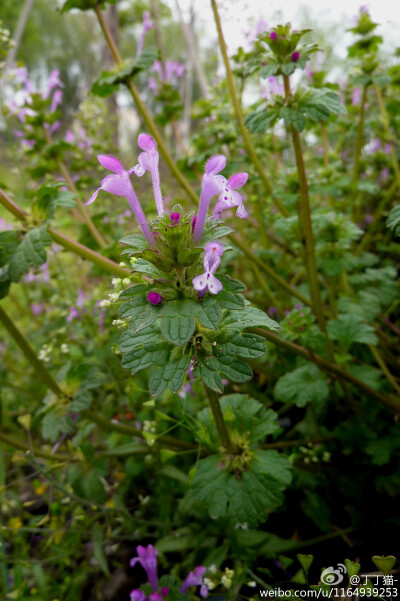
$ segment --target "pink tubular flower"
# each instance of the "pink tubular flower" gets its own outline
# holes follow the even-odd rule
[[[246,218],[248,215],[242,201],[242,197],[236,190],[244,185],[248,178],[248,174],[244,172],[232,175],[227,182],[220,195],[214,210],[213,217],[214,219],[218,219],[222,211],[236,206],[238,207],[236,214],[238,218]]]
[[[201,586],[201,596],[207,596],[208,590],[203,583],[202,579],[205,572],[207,568],[203,566],[198,566],[189,573],[182,585],[180,592],[185,593],[188,588],[192,586]]]
[[[158,216],[161,216],[164,211],[163,202],[161,191],[158,165],[159,163],[159,154],[157,150],[157,144],[153,137],[148,134],[140,134],[138,138],[138,145],[144,152],[141,153],[138,158],[138,163],[128,173],[133,173],[140,178],[146,171],[150,172],[152,178],[154,195],[155,199]]]
[[[54,92],[51,104],[50,111],[51,113],[55,112],[55,111],[59,105],[61,105],[63,97],[63,91],[59,89]]]
[[[130,561],[130,567],[133,567],[139,562],[147,574],[149,584],[153,587],[153,591],[157,591],[158,587],[157,566],[157,560],[156,558],[158,553],[154,546],[150,544],[146,547],[139,545],[136,550],[139,557],[132,558]],[[142,601],[138,599],[137,601]]]
[[[59,76],[59,70],[53,70],[50,74],[49,78],[48,87],[48,88],[44,97],[46,100],[50,97],[52,92],[54,88],[59,87],[64,87],[64,85],[60,79]]]
[[[135,216],[150,246],[154,246],[155,243],[145,216],[133,188],[130,178],[130,171],[126,171],[118,159],[112,156],[106,155],[99,155],[97,158],[102,166],[114,173],[106,177],[102,180],[101,185],[93,194],[89,200],[84,204],[89,205],[95,201],[100,190],[103,190],[115,195],[125,197],[128,201]]]
[[[208,289],[209,293],[216,294],[221,291],[223,287],[221,282],[214,275],[215,272],[219,265],[221,256],[223,252],[222,246],[218,242],[214,242],[207,245],[204,260],[205,273],[194,278],[192,282],[195,290],[203,293]]]
[[[233,191],[241,187],[246,183],[248,177],[247,173],[239,173],[234,175],[227,181],[225,177],[218,174],[226,166],[226,157],[223,155],[216,155],[207,160],[205,171],[202,182],[202,188],[199,208],[193,233],[193,237],[195,244],[200,241],[207,215],[208,208],[211,198],[218,194],[220,195],[212,218],[218,218],[223,210],[234,206],[238,206],[237,217],[246,217],[247,213],[244,208],[240,194]]]
[[[141,36],[138,44],[137,51],[137,56],[140,56],[143,50],[144,41],[147,33],[152,27],[153,29],[153,23],[150,18],[150,14],[147,10],[143,12],[143,28]]]

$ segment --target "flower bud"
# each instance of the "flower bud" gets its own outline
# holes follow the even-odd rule
[[[180,222],[181,216],[179,212],[172,212],[171,214],[170,212],[170,217],[171,223],[172,225],[176,225]]]
[[[154,291],[151,291],[147,293],[147,300],[150,304],[154,305],[158,305],[162,303],[163,302],[163,298],[158,292]]]
[[[277,40],[278,37],[276,32],[274,31],[273,30],[270,34],[270,36],[269,36],[271,40],[275,40],[273,41]]]
[[[300,53],[298,51],[294,51],[296,52],[293,52],[292,57],[292,62],[296,62],[298,61],[300,57]]]

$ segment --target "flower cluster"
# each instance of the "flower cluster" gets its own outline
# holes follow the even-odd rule
[[[131,601],[162,601],[167,600],[170,592],[168,587],[164,586],[159,587],[157,568],[157,550],[151,544],[146,547],[139,545],[137,548],[137,557],[131,559],[130,566],[134,567],[138,562],[146,572],[149,585],[154,591],[147,596],[141,589],[133,589],[130,594]],[[184,594],[190,587],[200,586],[200,594],[204,599],[208,594],[208,589],[203,580],[203,576],[208,568],[202,566],[198,566],[188,574],[180,588],[180,593]]]
[[[167,220],[169,227],[184,225],[181,213],[175,210],[168,215],[165,211],[159,176],[159,155],[155,140],[149,134],[139,134],[138,144],[142,151],[135,166],[126,170],[118,159],[112,156],[99,155],[98,159],[101,165],[113,173],[102,180],[100,187],[94,192],[86,204],[91,204],[96,200],[98,193],[102,190],[127,199],[150,248],[160,256],[163,251],[163,241],[156,230],[156,226]],[[220,173],[226,165],[226,156],[217,154],[207,161],[203,178],[199,209],[197,214],[190,221],[190,243],[192,247],[200,245],[210,202],[214,196],[219,196],[211,218],[218,221],[225,210],[237,207],[236,215],[241,218],[247,217],[247,212],[244,206],[242,197],[237,190],[246,184],[248,173],[237,173],[227,179]],[[222,283],[214,276],[224,250],[221,244],[214,241],[205,245],[204,266],[204,273],[192,279],[193,287],[201,296],[208,292],[215,295],[223,289]],[[155,222],[149,224],[134,190],[131,176],[141,177],[147,172],[151,174],[153,189],[158,218]],[[147,295],[147,301],[154,306],[163,303],[163,296],[158,291],[150,291]]]

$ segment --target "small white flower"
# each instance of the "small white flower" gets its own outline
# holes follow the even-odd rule
[[[112,285],[115,287],[121,284],[121,278],[113,278],[112,281]]]

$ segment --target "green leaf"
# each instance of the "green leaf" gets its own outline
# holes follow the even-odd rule
[[[248,381],[252,379],[253,375],[252,369],[245,363],[239,359],[234,359],[230,356],[221,355],[218,359],[218,364],[219,371],[226,375],[231,381],[236,382],[244,382]]]
[[[265,327],[270,330],[275,331],[279,331],[279,324],[270,318],[267,314],[260,310],[247,304],[243,311],[235,311],[226,315],[221,322],[220,327],[220,331],[226,341],[234,334],[240,332],[244,329],[250,327]]]
[[[152,396],[159,396],[164,391],[167,386],[173,392],[177,392],[182,387],[186,371],[189,367],[190,359],[187,355],[180,358],[170,360],[166,365],[158,367],[154,371],[152,370],[150,374],[149,389]]]
[[[376,555],[372,557],[372,560],[375,565],[384,575],[388,575],[395,565],[397,560],[394,556],[376,556]]]
[[[283,502],[282,492],[291,479],[289,462],[275,451],[257,450],[248,470],[240,473],[228,471],[221,456],[215,455],[198,461],[195,477],[192,486],[192,494],[198,505],[207,509],[213,519],[225,517],[229,518],[233,524],[246,524],[252,526],[266,519],[269,512]]]
[[[394,233],[398,236],[400,236],[400,205],[393,207],[387,219],[386,224],[389,229],[393,230]]]
[[[242,333],[235,336],[222,346],[222,351],[224,355],[239,356],[246,358],[257,358],[266,353],[266,348],[264,339],[260,336],[248,333]]]
[[[123,333],[119,342],[119,351],[123,354],[122,365],[125,369],[130,369],[132,375],[141,370],[151,366],[165,366],[168,362],[169,357],[171,353],[171,346],[164,341],[160,335],[159,326],[152,326],[144,328],[138,334],[135,330],[129,329]]]
[[[146,295],[138,294],[126,302],[125,302],[120,306],[119,313],[121,317],[130,317],[130,326],[137,333],[143,329],[153,324],[159,316],[161,307],[158,305],[153,305],[147,301]]]
[[[216,298],[207,298],[198,306],[197,316],[201,324],[207,328],[214,330],[217,329],[222,318],[222,311],[220,307]]]
[[[133,269],[136,272],[143,273],[149,275],[155,279],[162,279],[168,277],[167,274],[156,268],[153,264],[148,261],[143,259],[139,259],[139,260],[135,262]]]
[[[104,574],[108,577],[110,577],[110,572],[108,566],[107,560],[103,549],[104,545],[103,531],[102,528],[99,524],[95,524],[92,531],[93,549],[93,553],[94,557]]]
[[[192,300],[188,299],[172,301],[165,304],[160,311],[161,321],[161,332],[165,339],[170,343],[181,347],[189,341],[195,331],[196,325],[195,316],[199,310],[199,304]]]
[[[71,418],[67,415],[59,415],[52,411],[50,411],[43,418],[41,426],[41,430],[43,438],[52,442],[56,442],[62,434],[67,434],[73,430],[73,424]]]
[[[326,378],[318,368],[312,364],[308,364],[298,368],[291,372],[286,374],[279,379],[275,386],[274,393],[276,398],[283,402],[295,402],[297,406],[301,407],[305,406],[308,402],[320,402],[326,400],[329,394],[329,388],[326,382]]]
[[[141,251],[149,247],[149,245],[145,237],[139,234],[132,234],[121,239],[120,242],[121,244],[125,244],[128,246],[132,247]]]
[[[297,558],[305,573],[307,574],[312,563],[314,558],[314,556],[309,554],[305,555],[306,554],[297,554]]]
[[[0,232],[0,267],[7,265],[17,249],[19,244],[18,235],[16,231],[12,230]]]
[[[18,282],[21,276],[29,271],[31,267],[37,268],[46,262],[47,255],[45,247],[51,245],[51,239],[47,231],[46,225],[42,225],[27,232],[9,262],[9,273],[10,279],[14,282]]]
[[[223,386],[221,378],[219,374],[219,362],[215,357],[211,357],[204,360],[201,360],[200,364],[195,368],[194,373],[195,376],[201,377],[205,385],[209,388],[217,392],[222,393],[223,391]]]
[[[279,116],[279,110],[264,107],[260,110],[254,111],[249,113],[245,118],[245,125],[250,132],[255,133],[265,133],[274,125],[277,120]]]
[[[108,96],[118,89],[119,84],[124,83],[128,80],[134,77],[141,72],[149,69],[157,59],[159,55],[159,53],[157,49],[153,47],[148,47],[143,50],[141,54],[134,59],[127,65],[119,65],[111,71],[104,71],[98,79],[94,83],[92,87],[91,92],[96,95],[102,97],[106,97]]]
[[[284,107],[280,110],[279,117],[283,118],[284,122],[287,127],[292,125],[296,131],[301,132],[304,130],[306,123],[306,119],[303,113],[298,110],[293,109],[288,107]]]
[[[373,327],[363,322],[361,318],[355,315],[349,315],[345,314],[339,316],[337,320],[328,323],[328,332],[330,337],[338,341],[341,345],[347,349],[354,343],[361,343],[374,345],[378,343]]]
[[[246,395],[240,394],[231,394],[220,397],[220,405],[226,421],[229,422],[229,429],[244,435],[248,434],[250,443],[255,443],[259,441],[264,441],[266,436],[277,431],[280,427],[277,421],[277,415],[272,409],[265,409],[261,403],[254,399]],[[212,430],[217,440],[217,434],[214,422],[210,408],[207,407],[198,413],[198,418],[208,431]],[[233,415],[233,421],[226,418],[228,414]]]

